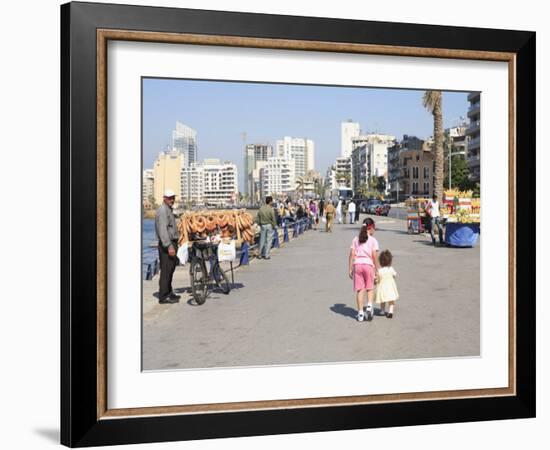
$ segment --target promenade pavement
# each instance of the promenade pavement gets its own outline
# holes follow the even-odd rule
[[[351,241],[358,234],[359,224],[335,225],[333,233],[309,231],[272,252],[270,261],[252,260],[250,266],[235,270],[235,285],[229,296],[219,292],[212,292],[204,305],[196,306],[191,300],[188,277],[188,265],[177,268],[173,285],[182,296],[179,304],[159,305],[154,295],[158,286],[158,278],[144,282],[143,313],[143,370],[275,365],[334,362],[471,356],[480,354],[480,247],[461,249],[432,246],[429,235],[408,235],[404,220],[375,217],[377,227],[376,236],[382,249],[392,250],[400,295],[393,319],[375,315],[372,322],[357,322],[354,292],[348,274],[348,254]]]

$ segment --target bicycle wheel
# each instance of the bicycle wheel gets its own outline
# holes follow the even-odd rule
[[[229,279],[227,275],[220,266],[218,261],[216,261],[213,266],[212,271],[214,280],[217,286],[222,290],[224,294],[229,294],[231,289],[231,285]]]
[[[208,286],[207,282],[208,280],[208,276],[204,265],[200,259],[194,259],[190,265],[190,274],[192,293],[194,299],[197,304],[202,305],[206,300]]]

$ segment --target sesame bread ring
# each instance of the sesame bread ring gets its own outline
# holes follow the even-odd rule
[[[228,218],[226,214],[219,214],[218,217],[218,223],[221,228],[226,227],[228,224]]]
[[[200,216],[194,218],[194,232],[202,233],[205,230],[206,226],[206,221],[204,217]]]
[[[217,222],[215,217],[212,215],[208,215],[205,221],[206,225],[205,225],[207,230],[209,231],[213,231],[215,230],[217,226]]]

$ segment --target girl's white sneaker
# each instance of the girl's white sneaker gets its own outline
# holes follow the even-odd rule
[[[356,317],[357,321],[361,322],[365,320],[365,317],[363,312],[362,311],[358,313]]]

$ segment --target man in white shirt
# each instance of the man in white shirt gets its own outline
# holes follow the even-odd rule
[[[356,208],[356,206],[352,199],[348,206],[349,222],[350,224],[354,224]]]
[[[426,211],[431,218],[431,223],[430,232],[433,245],[435,246],[436,242],[434,234],[434,229],[437,224],[439,239],[440,246],[443,242],[443,237],[442,226],[440,222],[440,215],[438,197],[435,193],[432,198],[428,203],[427,208],[426,206]]]

